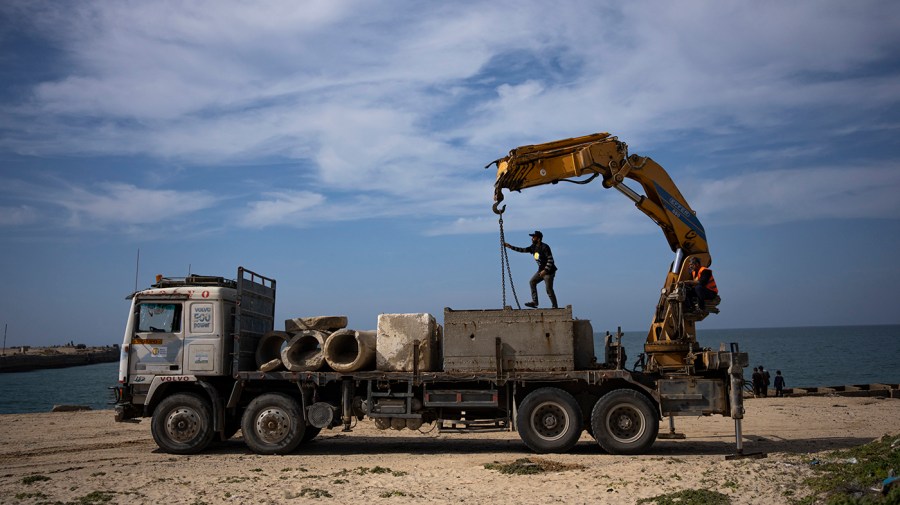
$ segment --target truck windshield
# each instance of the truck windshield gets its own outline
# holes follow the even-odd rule
[[[181,305],[169,303],[145,303],[140,305],[138,332],[150,332],[175,333],[180,331],[181,313]]]

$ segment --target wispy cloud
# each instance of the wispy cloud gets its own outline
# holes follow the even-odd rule
[[[409,214],[432,216],[434,224],[427,233],[461,233],[481,230],[491,177],[477,168],[514,146],[609,129],[631,145],[699,152],[740,150],[741,164],[754,157],[753,140],[779,134],[792,140],[779,151],[826,156],[835,149],[821,136],[896,130],[896,120],[876,115],[900,102],[895,48],[900,46],[900,4],[825,2],[792,4],[567,2],[548,9],[545,2],[393,3],[389,6],[350,1],[198,2],[173,2],[9,2],[0,9],[22,31],[50,46],[58,64],[52,74],[33,74],[0,96],[0,149],[30,156],[141,156],[172,161],[191,168],[285,159],[312,188],[292,192],[261,183],[240,226],[301,226],[313,217],[320,222]],[[60,201],[77,223],[133,223],[199,212],[217,205],[209,187],[184,193],[142,188],[124,169],[103,190],[80,188]],[[739,176],[718,173],[697,195],[709,212],[736,221],[752,221],[748,208],[787,206],[788,199],[765,198],[753,181],[771,176],[779,166],[766,165],[766,174]],[[617,215],[617,204],[603,207],[577,194],[572,205],[556,200],[554,208]],[[748,204],[725,208],[706,196],[730,191],[738,202],[747,194],[758,195]],[[633,231],[623,218],[586,228],[608,234]],[[831,217],[827,204],[791,209],[790,215]],[[548,226],[566,226],[563,210],[545,215]],[[133,201],[144,201],[159,217],[129,210]],[[865,216],[875,214],[873,202],[858,201]],[[20,212],[13,220],[32,219],[41,212]],[[797,200],[815,203],[818,193],[810,191]],[[318,213],[327,205],[335,214]]]
[[[700,182],[695,193],[695,209],[714,222],[747,226],[756,226],[822,219],[894,219],[900,216],[900,165],[867,167],[820,167],[765,171]]]
[[[37,210],[31,206],[25,205],[15,207],[7,206],[0,207],[0,226],[7,226],[11,227],[28,225],[36,222],[38,219]]]

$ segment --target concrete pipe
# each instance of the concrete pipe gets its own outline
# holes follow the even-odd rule
[[[374,368],[376,340],[376,331],[358,331],[347,329],[342,329],[331,334],[325,342],[324,351],[325,360],[331,368],[338,372],[350,372]]]
[[[348,323],[348,316],[316,316],[312,317],[299,317],[285,320],[285,330],[289,332],[297,332],[305,330],[315,330],[332,332],[346,327]]]
[[[281,358],[286,368],[290,371],[316,371],[321,369],[325,363],[322,351],[324,344],[327,335],[323,332],[314,330],[306,330],[297,333],[292,337],[287,345],[281,350]]]
[[[258,369],[266,365],[269,371],[273,370],[271,362],[274,360],[280,359],[282,350],[290,336],[288,333],[281,331],[270,331],[262,336],[258,342],[255,356],[256,364]]]

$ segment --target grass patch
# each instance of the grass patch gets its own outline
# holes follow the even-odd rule
[[[485,469],[498,471],[503,474],[526,475],[538,474],[548,472],[557,472],[580,469],[584,469],[584,465],[574,464],[567,464],[554,461],[537,458],[521,458],[509,463],[502,463],[498,462],[488,463],[484,465]]]
[[[77,499],[72,503],[79,505],[86,505],[106,503],[113,499],[113,493],[102,491],[94,491],[84,496]]]
[[[299,494],[300,497],[321,498],[332,498],[333,496],[326,490],[315,488],[308,488],[304,487],[306,488],[302,488]]]
[[[884,436],[879,440],[857,447],[830,453],[820,461],[811,460],[807,461],[819,475],[806,480],[814,494],[799,501],[799,504],[824,502],[830,505],[894,504],[900,503],[900,486],[895,485],[887,496],[871,489],[879,486],[882,481],[888,477],[890,471],[900,471],[900,436]]]
[[[334,474],[334,476],[341,477],[353,474],[357,475],[376,474],[388,474],[397,477],[408,475],[408,472],[402,471],[395,471],[389,468],[377,466],[371,468],[363,467],[358,467],[352,470],[344,469]]]
[[[388,498],[396,496],[404,497],[413,496],[402,491],[397,490],[393,490],[391,491],[386,491],[379,494],[379,497],[384,498]]]
[[[693,490],[695,489],[689,489],[680,491],[638,500],[636,504],[671,505],[730,505],[732,500],[726,495],[718,492],[705,489]]]
[[[36,492],[32,493],[18,493],[14,495],[17,500],[25,500],[31,498],[44,499],[49,497],[47,495],[41,492]]]
[[[47,481],[51,480],[49,476],[39,475],[32,475],[26,476],[22,478],[22,483],[28,485],[32,484],[36,482]]]

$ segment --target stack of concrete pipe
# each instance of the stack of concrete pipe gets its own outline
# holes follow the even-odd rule
[[[339,372],[350,372],[374,368],[376,331],[360,331],[347,329],[347,316],[315,316],[317,317],[293,318],[285,321],[285,331],[273,331],[264,335],[257,346],[256,361],[260,370],[266,372],[282,369],[298,372],[311,372],[329,369]]]
[[[439,371],[441,367],[440,347],[442,336],[442,328],[431,314],[381,314],[378,318],[378,329],[374,331],[363,331],[347,329],[347,316],[321,316],[289,319],[285,321],[285,331],[272,331],[262,337],[257,347],[256,360],[259,370],[266,372],[282,369],[297,372],[310,372],[330,370],[343,373],[367,370],[412,372],[416,367],[414,360],[418,358],[418,371]]]

